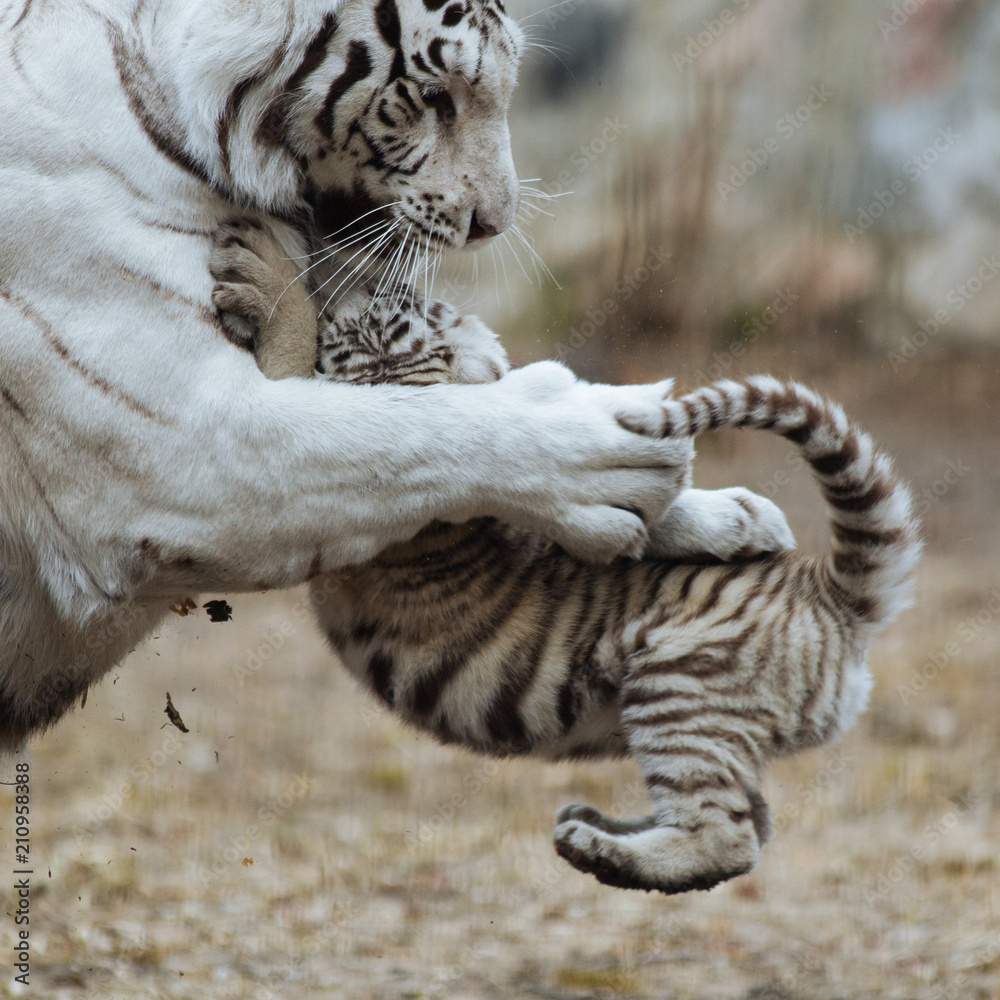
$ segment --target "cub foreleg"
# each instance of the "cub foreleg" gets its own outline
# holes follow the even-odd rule
[[[219,309],[224,324],[250,337],[258,366],[269,379],[281,379],[292,376],[308,377],[315,372],[317,349],[317,314],[306,283],[299,280],[299,274],[292,261],[283,255],[277,242],[259,225],[249,220],[239,220],[222,227],[214,242],[211,270],[217,282],[212,294],[213,304]]]
[[[728,562],[796,547],[795,538],[781,510],[770,500],[740,486],[712,491],[691,488],[683,491],[668,509],[664,517],[651,528],[647,557],[670,559],[682,562],[713,560]]]

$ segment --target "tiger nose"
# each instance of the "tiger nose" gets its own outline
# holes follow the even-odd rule
[[[475,210],[472,215],[466,241],[467,243],[493,237],[498,234],[498,229],[488,222],[483,221],[480,217],[479,211]]]

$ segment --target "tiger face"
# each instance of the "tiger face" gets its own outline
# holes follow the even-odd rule
[[[411,239],[423,244],[456,247],[503,232],[515,221],[519,188],[511,153],[507,114],[523,41],[518,25],[506,15],[501,0],[347,0],[325,19],[321,33],[314,38],[285,92],[302,89],[288,133],[306,177],[321,233],[340,232],[358,220],[367,227],[380,216],[395,223],[389,234],[396,241]]]

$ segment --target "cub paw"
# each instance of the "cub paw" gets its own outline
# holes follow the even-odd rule
[[[443,341],[455,351],[452,366],[456,382],[465,383],[482,383],[496,381],[505,375],[510,369],[506,353],[499,341],[498,336],[476,316],[463,316],[442,332]]]
[[[580,821],[570,820],[556,827],[553,837],[557,854],[578,870],[586,874],[592,874],[599,882],[616,887],[645,889],[653,887],[645,885],[622,852],[616,851],[613,839],[597,828]]]
[[[795,538],[781,510],[770,500],[741,487],[712,491],[690,489],[682,492],[660,521],[650,530],[651,542],[646,554],[654,557],[694,562],[707,560],[732,561],[795,548]]]
[[[555,819],[557,827],[569,822],[575,820],[610,834],[628,834],[650,829],[657,824],[654,815],[620,819],[608,817],[591,805],[584,803],[572,803],[562,807],[557,811]]]
[[[673,894],[709,889],[720,882],[750,870],[756,857],[715,858],[707,854],[691,832],[676,828],[651,825],[643,829],[620,833],[604,830],[579,818],[571,818],[556,827],[553,834],[556,852],[577,870],[594,876],[599,882],[616,887]]]
[[[770,500],[740,486],[717,491],[742,509],[746,517],[737,519],[737,524],[732,533],[730,546],[737,546],[730,558],[743,558],[797,548],[795,538],[782,511]]]
[[[210,272],[217,282],[212,293],[212,302],[219,311],[221,321],[234,340],[253,349],[259,366],[265,375],[272,379],[311,375],[316,361],[316,315],[294,260],[290,260],[274,235],[262,225],[252,220],[239,220],[221,226],[215,236],[210,261]]]
[[[215,235],[209,263],[210,272],[216,283],[212,293],[213,304],[220,310],[258,329],[265,325],[282,294],[296,281],[297,272],[290,261],[286,260],[278,243],[263,226],[251,220],[238,220],[222,225]]]

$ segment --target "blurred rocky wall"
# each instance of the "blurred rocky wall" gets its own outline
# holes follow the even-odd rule
[[[938,344],[994,344],[1000,328],[1000,266],[1000,7],[975,0],[906,0],[873,5],[869,0],[569,0],[549,6],[511,0],[531,40],[512,117],[516,159],[535,194],[524,196],[521,223],[558,282],[535,278],[535,262],[519,236],[486,253],[477,268],[481,285],[496,300],[483,311],[527,355],[575,352],[577,362],[659,344],[697,341],[706,353],[779,333],[809,342],[861,344],[888,353]],[[460,272],[447,292],[459,298],[469,278]]]

